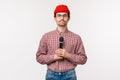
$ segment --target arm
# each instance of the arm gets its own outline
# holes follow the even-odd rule
[[[46,42],[47,41],[47,37],[44,35],[41,40],[39,45],[38,50],[36,54],[36,58],[37,62],[41,63],[42,64],[49,64],[53,62],[54,62],[54,55],[51,55],[47,53],[48,50]]]
[[[36,58],[37,62],[41,63],[42,64],[50,64],[58,60],[64,59],[62,58],[64,57],[60,57],[58,53],[58,52],[55,51],[55,54],[48,54],[47,41],[47,37],[44,35],[41,40],[39,46],[38,50],[36,54]]]
[[[76,65],[77,64],[85,64],[87,60],[87,55],[86,57],[85,51],[81,38],[79,37],[77,41],[76,47],[74,53],[68,53],[64,48],[63,51],[61,54],[61,56],[65,58],[71,62]]]
[[[75,64],[85,64],[87,60],[87,55],[86,57],[85,50],[83,44],[83,43],[80,37],[78,37],[77,43],[75,51],[76,52],[72,54],[68,54],[66,57],[68,60]]]

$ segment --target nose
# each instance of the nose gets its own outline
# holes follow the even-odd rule
[[[64,19],[64,16],[61,16],[61,19]]]

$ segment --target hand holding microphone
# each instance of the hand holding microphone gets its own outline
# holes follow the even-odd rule
[[[60,37],[59,40],[59,49],[56,50],[54,55],[54,59],[57,60],[62,60],[64,58],[61,56],[61,52],[62,53],[60,49],[64,48],[63,47],[64,38],[62,37]]]
[[[60,60],[66,58],[68,56],[68,52],[64,49],[63,48],[64,39],[65,38],[61,37],[59,39],[59,50],[58,48],[55,52],[55,59]]]

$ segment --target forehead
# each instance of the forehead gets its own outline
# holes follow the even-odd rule
[[[60,12],[56,13],[56,15],[67,15],[67,13],[65,12]]]

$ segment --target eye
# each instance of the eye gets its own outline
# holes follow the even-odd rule
[[[63,15],[58,14],[57,17],[61,17]]]
[[[63,17],[68,17],[68,15],[66,14],[64,14]]]
[[[58,14],[57,13],[56,17],[64,17],[64,18],[68,17],[68,14],[62,14],[64,15]]]

